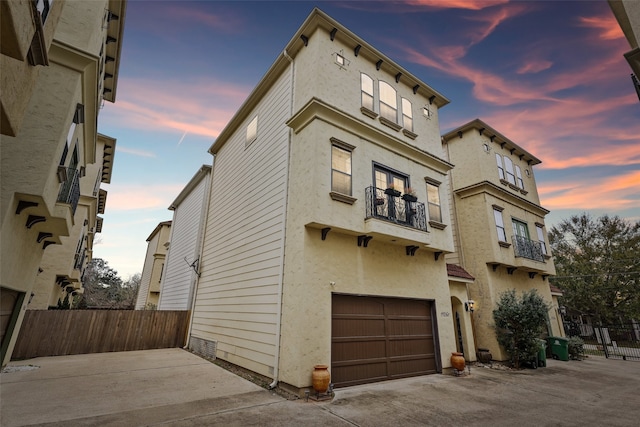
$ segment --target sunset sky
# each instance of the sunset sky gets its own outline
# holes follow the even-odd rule
[[[552,211],[546,218],[547,229],[571,215],[587,211],[596,217],[605,213],[640,221],[640,103],[631,83],[631,69],[622,54],[631,50],[606,1],[409,0],[400,2],[222,1],[161,1],[129,0],[115,105],[107,102],[99,115],[99,132],[118,139],[111,184],[104,186],[108,192],[103,228],[94,245],[94,257],[105,259],[124,279],[142,270],[149,235],[158,223],[173,218],[168,207],[202,164],[212,163],[209,147],[312,10],[318,7],[452,101],[440,111],[441,135],[477,117],[543,161],[534,169],[542,206]]]

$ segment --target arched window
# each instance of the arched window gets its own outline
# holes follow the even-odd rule
[[[396,92],[394,88],[390,85],[384,81],[380,81],[379,84],[380,108],[380,115],[384,118],[397,124],[397,101]]]

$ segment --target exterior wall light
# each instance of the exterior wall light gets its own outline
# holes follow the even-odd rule
[[[468,300],[470,301],[465,302],[465,311],[467,311],[473,313],[475,308],[475,302],[472,300]]]

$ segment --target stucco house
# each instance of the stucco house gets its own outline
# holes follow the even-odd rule
[[[45,309],[56,306],[67,298],[71,303],[74,296],[84,292],[83,283],[84,271],[88,263],[92,259],[94,238],[96,234],[101,232],[103,220],[99,215],[105,213],[107,190],[101,187],[102,183],[110,183],[116,146],[116,139],[98,133],[96,143],[96,163],[87,164],[83,171],[84,175],[80,180],[80,194],[74,217],[74,222],[69,236],[61,238],[61,244],[51,246],[43,255],[33,291],[34,296],[26,308],[30,310]]]
[[[197,353],[214,356],[266,376],[276,383],[299,392],[310,385],[315,364],[328,364],[336,387],[439,372],[450,367],[450,354],[460,348],[454,332],[457,312],[466,337],[461,343],[472,346],[470,315],[463,308],[471,275],[448,269],[444,254],[455,251],[449,203],[448,173],[453,166],[444,156],[438,122],[439,109],[449,102],[444,96],[317,8],[313,10],[209,150],[214,159],[197,288],[188,346]]]
[[[637,94],[640,100],[640,81],[638,80],[640,75],[640,2],[633,0],[608,0],[611,9],[631,48],[632,49],[623,54],[628,63],[632,71],[631,78]]]
[[[492,312],[496,305],[502,292],[514,288],[518,294],[534,288],[552,307],[548,314],[548,335],[564,336],[561,320],[558,313],[557,301],[552,298],[548,277],[555,274],[555,270],[544,221],[545,215],[550,212],[541,206],[533,170],[541,161],[508,138],[481,120],[476,119],[444,134],[442,138],[445,159],[456,166],[450,171],[451,187],[450,200],[455,246],[455,252],[446,255],[447,261],[461,266],[476,278],[474,285],[469,287],[469,296],[475,302],[473,316],[477,347],[489,349],[495,359],[507,361],[508,357],[499,347],[493,326]]]
[[[127,0],[74,1],[70,0],[39,0],[35,1],[0,1],[1,36],[0,74],[1,180],[0,208],[1,245],[0,292],[1,309],[0,324],[2,366],[9,361],[26,308],[34,292],[39,273],[54,274],[53,270],[41,262],[47,248],[68,242],[74,249],[65,253],[65,266],[73,261],[78,243],[84,245],[79,254],[90,253],[90,239],[82,240],[82,233],[94,233],[99,224],[91,211],[98,201],[82,199],[95,188],[103,173],[87,173],[93,163],[100,167],[106,162],[100,158],[97,128],[98,114],[104,101],[115,102]],[[82,274],[64,267],[56,272],[71,283]]]
[[[199,272],[199,258],[208,199],[211,165],[203,165],[191,179],[169,207],[173,212],[170,237],[170,244],[166,257],[164,272],[161,280],[158,310],[190,310],[192,305],[195,287]]]
[[[170,244],[171,227],[172,225],[171,221],[163,221],[158,224],[146,240],[148,243],[142,272],[140,285],[135,306],[135,310],[152,309],[156,309],[159,303],[162,277],[164,276],[165,260]]]

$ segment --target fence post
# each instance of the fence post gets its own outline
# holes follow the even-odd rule
[[[596,330],[599,335],[603,348],[605,355],[606,358],[609,358],[608,346],[607,345],[606,339],[603,333],[603,327],[602,322],[598,322],[599,327]]]

